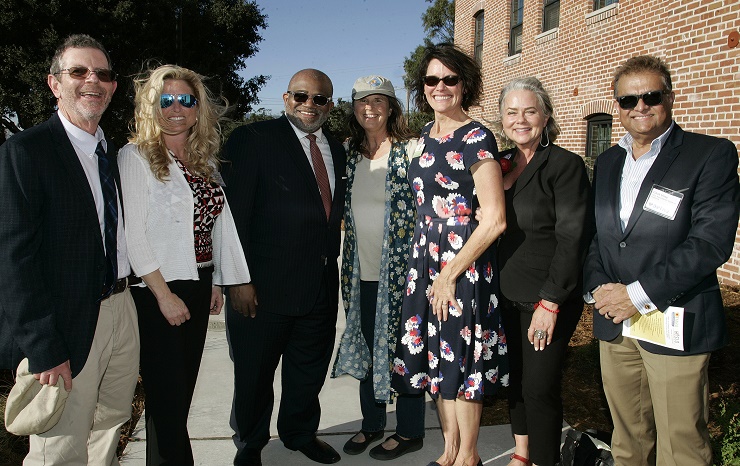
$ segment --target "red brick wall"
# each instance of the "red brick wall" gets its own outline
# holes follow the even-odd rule
[[[456,0],[456,44],[472,52],[474,37],[474,15],[483,8],[485,13],[483,61],[484,95],[481,106],[471,109],[472,116],[490,121],[497,118],[498,95],[503,85],[513,77],[534,75],[541,80],[554,99],[557,119],[563,129],[557,144],[585,156],[587,124],[585,118],[594,113],[604,112],[613,114],[612,144],[625,134],[612,108],[611,80],[614,69],[629,57],[642,54],[657,55],[664,59],[671,69],[676,100],[673,112],[674,119],[683,129],[728,138],[740,149],[740,48],[728,46],[729,33],[740,30],[740,1],[720,0],[622,0],[594,13],[591,0],[561,0],[559,27],[553,32],[542,34],[542,0],[524,0],[524,11],[522,53],[513,57],[508,56],[510,0]],[[740,232],[739,228],[732,257],[718,272],[721,283],[740,287]]]

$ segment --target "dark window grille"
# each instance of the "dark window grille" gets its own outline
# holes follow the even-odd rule
[[[479,64],[482,64],[483,41],[484,39],[484,12],[480,11],[475,17],[475,32],[474,53],[474,57]]]
[[[544,0],[543,15],[543,24],[542,31],[544,32],[559,27],[559,12],[560,0]]]
[[[593,10],[595,11],[602,8],[615,3],[618,3],[618,0],[594,0],[593,5]]]
[[[522,33],[524,0],[512,0],[511,5],[510,30],[511,30],[509,44],[509,56],[520,53],[522,49]]]
[[[600,113],[592,115],[588,120],[587,139],[586,155],[591,158],[595,158],[611,146],[612,125],[613,117],[609,114]]]

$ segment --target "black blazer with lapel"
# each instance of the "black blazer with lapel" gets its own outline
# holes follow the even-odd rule
[[[707,353],[728,343],[724,315],[716,271],[731,255],[737,229],[740,204],[740,186],[738,182],[738,151],[729,140],[684,131],[675,125],[640,188],[633,212],[623,233],[619,216],[620,181],[626,151],[617,145],[598,156],[594,177],[594,194],[596,231],[584,268],[584,293],[606,282],[629,284],[637,279],[653,303],[663,312],[670,306],[684,307],[684,352],[640,342],[643,347],[653,353],[675,355]],[[670,220],[644,210],[643,206],[654,184],[684,194],[674,219]],[[594,333],[598,339],[609,341],[621,334],[622,324],[615,324],[594,312]]]
[[[36,373],[55,367],[69,358],[73,377],[81,371],[88,356],[97,323],[100,297],[105,277],[105,256],[96,207],[87,178],[59,117],[56,112],[49,120],[15,135],[0,147],[0,284],[0,366],[14,368],[23,357],[29,357],[30,371]],[[111,164],[118,179],[117,165],[113,159]],[[108,154],[116,154],[115,149],[109,144]]]
[[[293,316],[306,315],[316,302],[325,263],[329,274],[330,296],[334,308],[338,303],[338,275],[337,262],[340,246],[340,231],[346,182],[346,154],[341,144],[328,137],[334,165],[335,185],[331,214],[327,222],[316,179],[306,155],[289,121],[284,117],[243,126],[234,130],[225,146],[223,171],[227,194],[258,298],[258,311]]]
[[[507,229],[498,246],[501,290],[503,295],[509,300],[523,302],[534,302],[544,299],[563,305],[572,296],[580,297],[582,264],[591,238],[587,212],[589,204],[590,185],[584,163],[580,156],[551,144],[544,148],[540,146],[515,183],[506,193],[507,207]]]

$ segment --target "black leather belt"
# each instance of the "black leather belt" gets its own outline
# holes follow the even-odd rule
[[[142,279],[132,274],[130,276],[119,279],[115,284],[110,295],[114,295],[122,292],[128,287],[141,283]]]

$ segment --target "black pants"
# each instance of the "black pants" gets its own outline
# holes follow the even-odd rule
[[[180,326],[171,326],[162,314],[154,296],[148,288],[133,287],[131,291],[137,310],[141,343],[140,370],[145,391],[146,451],[146,465],[192,465],[194,461],[187,428],[187,420],[202,356],[209,318],[213,267],[199,268],[199,281],[181,280],[168,282],[169,289],[184,302],[192,317]]]
[[[562,371],[563,363],[569,341],[579,321],[583,308],[583,301],[579,295],[560,306],[552,341],[543,351],[534,351],[533,345],[527,340],[527,333],[533,314],[532,307],[533,303],[521,303],[517,306],[504,299],[502,316],[507,339],[510,368],[509,405],[512,430],[514,435],[529,435],[529,460],[541,466],[553,466],[558,462],[563,418],[563,409],[561,393]],[[522,310],[525,306],[529,310]]]
[[[425,391],[418,395],[408,394],[402,394],[397,397],[396,419],[397,419],[396,433],[402,437],[409,439],[423,438],[425,434],[424,428],[425,398]],[[386,403],[377,403],[374,394],[372,375],[375,368],[371,367],[367,377],[360,382],[360,399],[361,411],[363,416],[362,429],[368,432],[377,432],[385,429],[387,417],[386,410]],[[374,336],[378,286],[378,282],[360,281],[360,292],[361,330],[372,356]],[[389,367],[385,366],[379,369],[388,371]]]
[[[337,298],[330,299],[327,274],[325,270],[317,302],[308,314],[300,316],[289,316],[261,311],[258,305],[255,318],[246,317],[227,306],[226,321],[230,351],[234,364],[234,392],[231,425],[235,432],[234,442],[238,450],[237,457],[245,450],[261,450],[270,439],[269,427],[274,403],[273,381],[276,369],[282,357],[282,391],[277,423],[280,438],[288,449],[297,450],[312,440],[319,426],[321,410],[318,395],[324,383],[332,354],[336,332]]]

